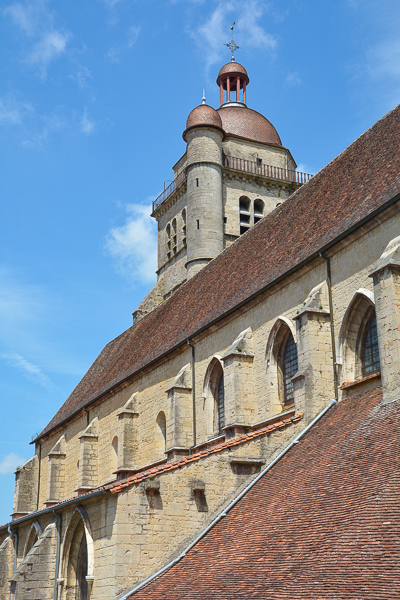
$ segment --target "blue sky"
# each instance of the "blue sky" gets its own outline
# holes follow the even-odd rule
[[[155,281],[156,249],[155,223],[149,216],[151,203],[172,176],[172,166],[184,152],[182,134],[189,111],[200,103],[204,87],[208,104],[218,107],[219,93],[215,81],[219,68],[229,60],[230,23],[236,21],[235,40],[240,47],[236,58],[249,70],[248,105],[270,118],[301,169],[314,174],[400,101],[400,5],[397,0],[339,0],[330,3],[319,0],[226,1],[202,0],[85,0],[73,1],[29,0],[3,3],[1,11],[0,118],[1,153],[0,284],[0,384],[2,434],[0,442],[0,523],[8,520],[12,507],[14,468],[32,456],[31,436],[43,429],[106,343],[131,325],[131,314]]]

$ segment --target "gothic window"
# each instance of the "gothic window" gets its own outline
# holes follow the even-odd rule
[[[352,382],[380,371],[379,352],[375,309],[373,301],[373,294],[367,290],[359,290],[355,295],[350,303],[343,320],[339,335],[339,340],[337,356],[337,362],[341,366],[340,379],[343,384]]]
[[[67,552],[64,558],[66,562],[66,598],[69,600],[89,600],[88,578],[88,547],[87,536],[83,519],[76,512],[67,531],[64,547]]]
[[[222,364],[216,356],[210,363],[206,374],[204,388],[204,395],[207,414],[207,432],[210,437],[222,432],[225,425],[225,413],[224,390],[224,374]]]
[[[225,420],[224,397],[224,379],[222,369],[220,373],[215,392],[216,398],[216,406],[217,426],[216,428],[218,432],[221,432],[225,425]]]
[[[156,451],[159,456],[163,458],[166,448],[166,419],[164,411],[160,411],[157,417],[156,422],[157,425],[156,430]]]
[[[362,373],[363,377],[376,373],[380,370],[380,364],[378,342],[376,319],[375,311],[372,311],[365,325],[361,347],[361,361]]]
[[[282,345],[280,361],[281,379],[281,394],[284,407],[291,406],[294,402],[293,385],[291,380],[297,371],[298,369],[298,365],[297,348],[292,334],[289,330]]]
[[[294,393],[292,379],[298,369],[298,362],[297,347],[294,335],[295,330],[291,321],[284,317],[280,317],[275,323],[271,331],[266,350],[267,366],[268,390],[270,390],[270,400],[274,411],[279,411],[286,410],[294,404]]]
[[[38,534],[41,532],[40,527],[37,521],[31,526],[25,546],[24,551],[24,557],[28,554],[34,545],[38,540]]]

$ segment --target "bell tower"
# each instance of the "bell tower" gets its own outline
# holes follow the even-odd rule
[[[190,112],[183,135],[187,150],[173,167],[175,177],[154,202],[152,215],[158,222],[158,255],[157,284],[134,313],[134,322],[172,294],[181,285],[197,273],[227,247],[288,198],[291,193],[308,180],[309,175],[297,172],[295,162],[289,150],[283,146],[278,132],[267,118],[247,105],[247,87],[250,80],[245,68],[235,61],[234,52],[239,48],[232,39],[228,46],[232,52],[232,60],[220,69],[217,79],[220,95],[220,106],[216,109],[206,104],[204,93],[202,103]]]

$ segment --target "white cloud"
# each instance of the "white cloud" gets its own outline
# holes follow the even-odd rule
[[[114,260],[117,271],[128,279],[140,283],[150,283],[155,281],[155,273],[157,266],[157,239],[156,222],[150,217],[151,209],[150,204],[130,204],[126,206],[128,216],[124,225],[110,229],[106,239],[106,250]]]
[[[81,126],[81,131],[86,135],[90,135],[95,129],[95,122],[88,117],[86,106],[80,122]]]
[[[17,369],[23,373],[27,378],[36,383],[49,390],[55,389],[49,377],[41,370],[39,366],[35,365],[16,352],[10,352],[2,355],[2,358],[11,366]]]
[[[0,98],[0,124],[7,125],[20,125],[28,114],[33,114],[34,110],[31,104],[27,102],[22,102],[17,100],[13,98]]]
[[[298,73],[296,72],[290,72],[286,75],[285,80],[285,84],[289,86],[301,85],[302,82],[300,77]]]
[[[137,26],[131,26],[128,31],[128,48],[131,48],[136,42],[139,36],[141,29],[141,27]]]
[[[47,0],[28,0],[24,3],[14,3],[5,8],[4,13],[11,19],[15,26],[21,30],[31,41],[29,48],[25,56],[25,62],[39,68],[39,71],[42,77],[46,76],[48,66],[50,62],[61,56],[66,52],[68,41],[72,35],[67,31],[61,31],[55,27],[55,17],[54,13],[48,9]]]
[[[26,461],[24,458],[14,453],[10,453],[0,458],[0,474],[2,475],[7,474],[14,473],[18,466],[22,466]]]
[[[46,74],[47,67],[50,62],[64,53],[66,49],[67,44],[70,34],[57,31],[52,31],[44,34],[38,42],[33,47],[27,59],[28,63],[39,66],[41,70],[42,75]]]
[[[49,16],[47,12],[44,8],[44,3],[39,1],[31,1],[24,4],[18,3],[10,5],[4,9],[4,13],[11,18],[15,25],[21,29],[27,36],[33,36],[37,32],[38,28],[45,26],[47,24]]]
[[[106,58],[107,58],[113,63],[118,63],[120,60],[120,49],[118,49],[114,47],[111,47],[106,54]]]
[[[93,79],[92,75],[90,71],[86,66],[80,64],[77,66],[77,70],[74,74],[70,75],[70,78],[77,82],[78,86],[82,89],[87,89],[89,84],[88,82]]]
[[[233,18],[237,19],[234,34],[235,41],[240,47],[242,43],[248,48],[252,47],[271,52],[277,45],[276,39],[272,34],[268,33],[262,25],[262,17],[266,12],[269,5],[261,0],[251,0],[245,3],[238,0],[232,0],[228,2],[219,2],[209,17],[192,35],[199,45],[205,58],[207,70],[215,64],[220,62],[224,56],[228,57],[228,50],[223,46],[230,41],[227,34],[229,25]]]

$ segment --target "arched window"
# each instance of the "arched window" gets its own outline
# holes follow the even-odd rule
[[[166,419],[164,411],[160,411],[157,417],[156,422],[157,425],[156,430],[156,450],[159,455],[163,457],[166,449]]]
[[[283,400],[284,407],[293,405],[294,401],[292,378],[298,370],[298,365],[297,348],[292,334],[289,330],[282,345],[281,354],[279,364],[281,372],[281,381],[282,391],[281,393]]]
[[[264,207],[264,203],[261,199],[256,199],[254,202],[254,223],[256,223],[263,218]]]
[[[75,512],[71,520],[66,532],[63,545],[62,568],[65,578],[65,598],[73,600],[89,600],[89,588],[88,579],[92,578],[93,574],[93,540],[89,531],[88,519],[86,511],[83,507],[79,507]]]
[[[296,342],[294,337],[295,331],[293,324],[290,320],[282,316],[275,323],[271,331],[268,342],[266,351],[267,367],[268,389],[270,390],[270,399],[273,411],[275,413],[285,410],[294,404],[294,395],[292,379],[298,369],[298,359]]]
[[[378,341],[376,319],[375,311],[370,311],[371,313],[365,324],[361,346],[361,359],[362,373],[363,377],[376,373],[380,370],[380,365]]]
[[[167,246],[167,260],[170,260],[171,256],[171,227],[169,223],[166,227]]]
[[[185,248],[187,244],[186,235],[186,209],[183,209],[182,212],[182,243]]]
[[[224,378],[222,368],[220,372],[215,391],[216,413],[216,431],[221,432],[225,425],[225,418],[224,395]]]
[[[177,226],[175,217],[172,221],[172,250],[173,254],[176,254],[177,250]]]
[[[205,377],[203,397],[204,396],[207,413],[207,435],[212,436],[223,431],[225,424],[224,382],[224,374],[222,365],[218,357],[214,357],[210,363]]]
[[[39,523],[36,520],[32,525],[30,529],[24,550],[24,557],[27,555],[34,545],[38,540],[41,530]]]
[[[340,380],[345,384],[379,372],[380,368],[376,318],[373,294],[367,290],[361,289],[356,292],[345,313],[339,335],[337,362],[341,365]]]
[[[251,224],[250,221],[251,211],[250,213],[251,203],[249,198],[242,196],[239,200],[239,207],[240,229],[240,236],[244,233],[249,229]]]

